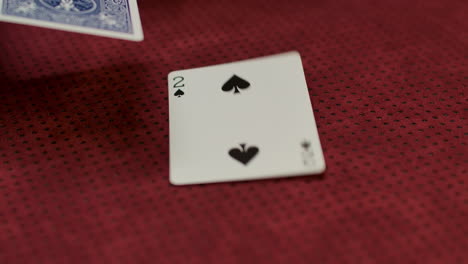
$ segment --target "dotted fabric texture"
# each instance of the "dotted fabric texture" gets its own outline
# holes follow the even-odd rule
[[[0,22],[0,263],[227,263],[468,263],[467,110],[468,2],[463,0],[387,1],[266,1],[139,1],[145,40],[139,43]],[[284,179],[176,187],[169,184],[167,75],[170,71],[216,64],[274,54],[292,50],[300,51],[328,170],[323,175]]]

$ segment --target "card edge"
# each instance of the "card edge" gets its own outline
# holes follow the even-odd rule
[[[322,171],[318,172],[304,172],[294,173],[286,175],[282,174],[283,175],[273,176],[274,177],[269,176],[263,177],[261,176],[253,178],[239,179],[234,180],[232,179],[227,179],[212,181],[194,181],[186,183],[174,182],[172,178],[169,179],[170,183],[176,186],[195,185],[203,185],[223,183],[239,183],[255,181],[264,181],[271,180],[286,179],[302,177],[311,177],[323,175],[325,171],[325,166],[324,166]]]
[[[207,69],[205,68],[217,67],[222,65],[226,65],[245,62],[252,60],[262,59],[266,59],[276,57],[288,55],[294,55],[298,57],[300,59],[301,63],[301,67],[303,68],[302,61],[302,59],[299,51],[295,50],[291,50],[285,52],[262,56],[258,57],[254,57],[235,61],[231,61],[223,63],[220,63],[212,65],[203,66],[191,68],[175,70],[170,72],[168,75],[168,77],[171,73],[178,72],[192,70]]]

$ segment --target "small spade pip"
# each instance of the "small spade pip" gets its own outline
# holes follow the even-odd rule
[[[255,146],[251,146],[247,148],[245,143],[241,143],[243,144],[239,144],[241,148],[231,148],[228,153],[231,157],[245,165],[246,165],[258,154],[259,150],[259,148]]]
[[[174,96],[180,97],[184,95],[184,92],[182,90],[178,89],[174,94]]]
[[[313,151],[310,148],[311,144],[310,141],[305,140],[301,143],[302,149],[303,147],[302,156],[304,165],[308,165],[313,166],[315,163],[315,159]]]
[[[234,94],[240,93],[240,90],[238,89],[248,89],[246,88],[250,87],[250,83],[236,75],[234,75],[222,86],[222,90],[226,92],[230,92],[230,91],[234,90]]]

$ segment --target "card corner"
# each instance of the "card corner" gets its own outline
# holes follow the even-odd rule
[[[288,53],[295,56],[301,57],[301,55],[299,51],[297,50],[292,50],[289,52]]]
[[[169,177],[169,180],[170,184],[174,185],[175,186],[180,186],[186,184],[184,183],[179,181],[172,177]]]
[[[173,70],[175,71],[170,71],[167,76],[168,76],[168,78],[169,80],[171,76],[176,75],[177,72],[179,72],[179,70]]]
[[[317,174],[321,174],[325,172],[326,170],[326,165],[324,161],[322,161],[320,166],[317,168],[316,173]]]
[[[138,35],[136,35],[135,38],[132,39],[133,41],[138,42],[142,42],[144,39],[144,35],[142,34]]]

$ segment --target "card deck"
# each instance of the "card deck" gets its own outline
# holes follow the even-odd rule
[[[69,31],[124,39],[138,41],[144,40],[136,0],[121,0],[117,1],[113,0],[0,0],[0,21],[5,21],[14,23],[30,25]]]
[[[220,182],[240,180],[248,180],[321,173],[326,168],[313,114],[300,56],[296,51],[282,54],[207,67],[171,72],[168,77],[169,85],[170,129],[170,182],[176,185]]]

